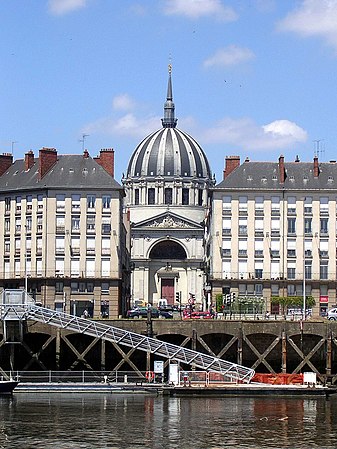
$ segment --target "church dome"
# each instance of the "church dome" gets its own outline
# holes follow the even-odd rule
[[[167,93],[167,97],[164,107],[164,117],[162,120],[162,128],[147,136],[137,147],[133,153],[129,162],[126,178],[137,178],[174,177],[211,179],[211,170],[206,156],[199,144],[188,134],[176,128],[177,120],[174,116],[174,107],[172,93],[171,69],[169,66],[169,76]]]

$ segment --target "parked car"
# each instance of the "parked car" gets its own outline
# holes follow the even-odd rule
[[[337,308],[334,308],[329,311],[328,312],[328,320],[336,321],[337,319]]]
[[[214,314],[213,314],[209,311],[191,311],[187,309],[184,309],[183,314],[183,318],[184,320],[189,319],[212,319],[214,318]]]
[[[168,319],[172,319],[173,317],[173,313],[171,311],[163,309],[160,309],[159,312],[159,317],[165,318]]]
[[[148,307],[136,307],[132,309],[127,311],[127,317],[130,318],[142,318],[142,317],[146,318],[147,316],[148,311]],[[159,310],[156,308],[151,307],[150,309],[151,311],[151,317],[154,318],[159,318]]]
[[[147,318],[148,309],[152,310],[151,311],[151,317],[154,318],[160,318],[160,317],[168,319],[173,318],[173,316],[172,312],[167,311],[163,310],[159,310],[156,308],[152,307],[148,308],[149,307],[136,307],[126,312],[127,313],[127,317],[130,318]]]

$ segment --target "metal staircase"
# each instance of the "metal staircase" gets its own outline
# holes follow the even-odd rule
[[[248,383],[255,374],[254,370],[249,368],[220,359],[212,356],[201,353],[139,334],[124,330],[117,327],[110,326],[104,323],[59,312],[35,305],[34,300],[22,290],[15,290],[11,296],[9,289],[2,292],[0,308],[0,318],[5,322],[8,320],[35,320],[50,325],[99,338],[146,352],[152,353],[170,360],[194,366],[203,370],[218,372],[224,375],[224,378],[231,381],[244,382]]]

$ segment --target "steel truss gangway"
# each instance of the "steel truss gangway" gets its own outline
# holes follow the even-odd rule
[[[189,365],[207,371],[211,371],[221,373],[225,379],[236,382],[242,382],[249,383],[255,373],[253,369],[202,353],[158,340],[153,338],[108,325],[102,322],[76,316],[53,310],[36,305],[31,297],[21,290],[14,290],[21,293],[11,295],[7,289],[2,292],[2,299],[0,307],[0,318],[5,322],[8,320],[34,320],[46,324],[78,333],[83,334],[113,342],[119,345],[123,345],[131,348],[150,353],[173,361]]]

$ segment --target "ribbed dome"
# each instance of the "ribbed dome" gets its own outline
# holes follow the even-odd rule
[[[127,177],[141,177],[172,176],[207,178],[211,178],[211,173],[208,161],[203,151],[196,141],[191,136],[176,128],[162,128],[148,136],[140,143],[134,152],[130,160],[127,173]]]
[[[127,172],[127,178],[152,177],[193,177],[211,179],[211,173],[208,161],[203,151],[197,142],[190,136],[184,132],[176,128],[177,119],[175,119],[174,111],[175,107],[173,101],[171,75],[171,66],[169,66],[169,76],[167,93],[167,97],[164,107],[164,117],[162,121],[163,128],[160,129],[146,137],[137,147],[130,159]]]

